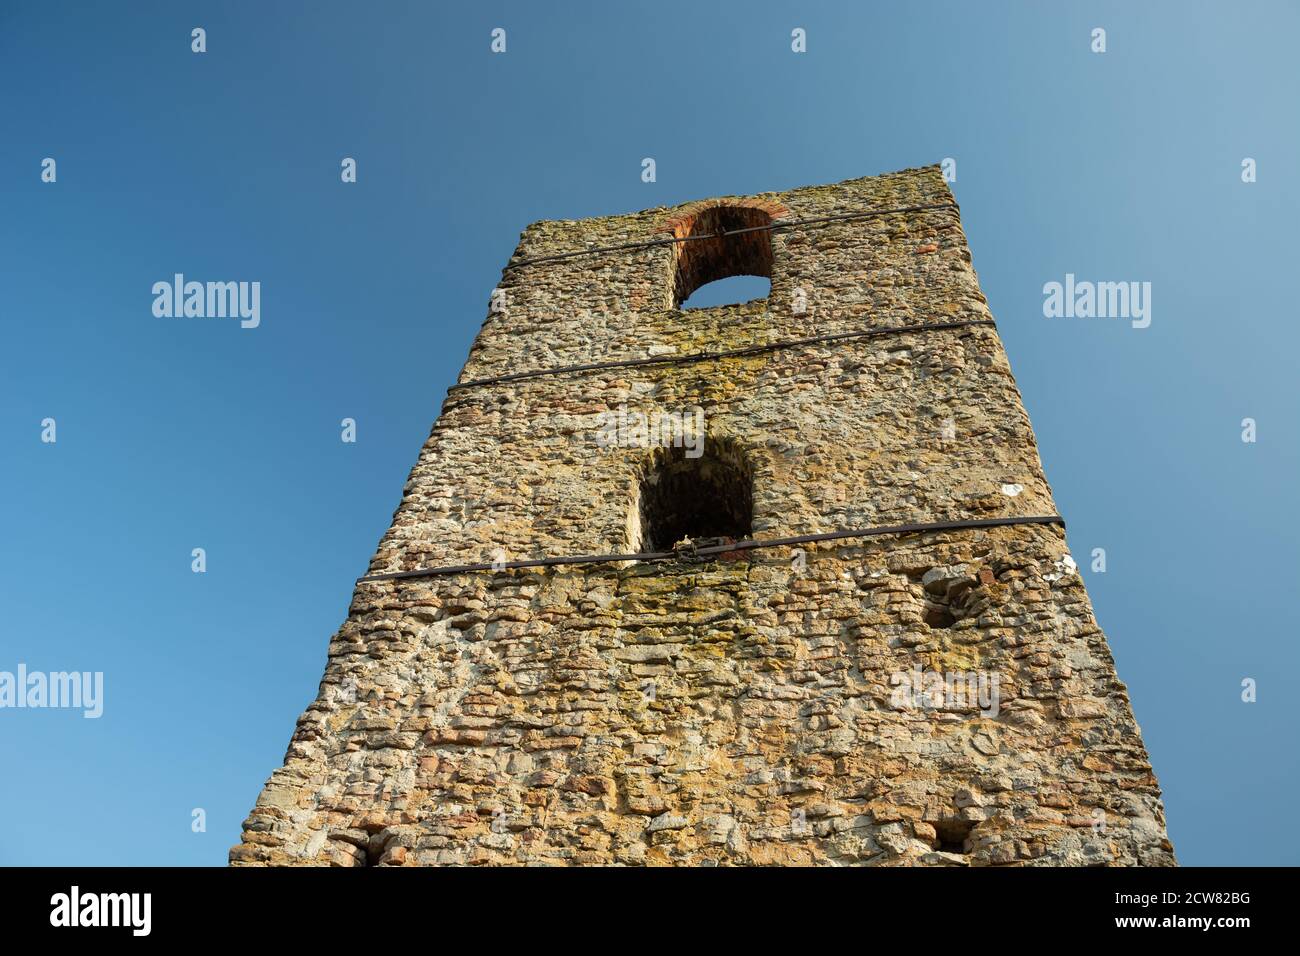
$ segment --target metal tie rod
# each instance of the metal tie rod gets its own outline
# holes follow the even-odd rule
[[[701,547],[687,553],[691,556],[705,557],[735,552],[861,537],[1034,524],[1065,526],[1064,519],[1057,515],[1043,515],[895,525],[861,529],[852,529],[772,539],[748,539],[726,544]],[[682,557],[681,553],[674,551],[549,557],[506,562],[468,564],[372,574],[359,579],[358,583],[453,575],[473,572],[635,561],[648,562],[664,561]]]
[[[896,326],[842,333],[838,333],[743,347],[724,351],[692,353],[678,356],[662,356],[572,365],[513,373],[500,376],[470,380],[449,386],[448,392],[469,388],[524,380],[552,375],[641,366],[682,364],[764,353],[826,342],[851,340],[889,334],[943,330],[974,326],[992,326],[996,324],[993,319],[985,319]]]

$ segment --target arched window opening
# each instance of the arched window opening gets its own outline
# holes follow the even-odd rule
[[[700,288],[719,280],[742,276],[768,280],[769,288],[773,261],[770,229],[762,228],[771,225],[771,216],[767,211],[747,206],[722,206],[703,209],[675,228],[676,236],[689,240],[676,244],[676,270],[674,282],[674,304],[680,308]],[[755,297],[754,290],[763,286],[751,281],[743,293],[747,298],[729,301],[747,301]]]
[[[750,538],[752,526],[752,472],[740,451],[727,442],[707,440],[701,456],[689,457],[685,448],[658,449],[641,480],[635,530],[639,537],[638,552],[667,551],[687,538],[699,545],[726,543]]]
[[[691,294],[690,298],[681,303],[680,309],[710,308],[767,299],[770,293],[771,281],[766,278],[746,275],[729,277],[713,281],[700,287]]]

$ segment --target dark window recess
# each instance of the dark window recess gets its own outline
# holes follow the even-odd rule
[[[674,284],[674,304],[680,307],[698,288],[722,279],[737,276],[754,276],[771,279],[773,258],[770,230],[763,229],[722,237],[716,234],[771,225],[771,216],[763,210],[736,206],[718,206],[701,210],[678,235],[682,238],[693,236],[710,236],[676,244],[676,270]],[[745,293],[746,301],[755,297],[752,285]]]
[[[742,455],[725,443],[707,441],[701,457],[691,458],[686,455],[687,448],[658,449],[641,483],[639,515],[640,521],[640,551],[666,551],[687,537],[698,543],[703,539],[743,540],[752,536],[752,475]]]

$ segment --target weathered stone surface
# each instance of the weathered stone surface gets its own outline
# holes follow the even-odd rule
[[[1059,526],[1015,526],[857,539],[727,554],[727,560],[579,565],[358,584],[348,618],[330,643],[324,679],[229,857],[234,865],[630,864],[1167,865],[1174,862],[1155,779],[1114,664]],[[768,538],[901,523],[1056,513],[1030,428],[996,330],[981,326],[806,345],[722,360],[572,373],[452,391],[420,456],[370,571],[637,550],[643,541],[638,502],[654,451],[598,446],[597,416],[622,404],[646,412],[702,407],[712,453],[742,458],[752,493],[752,537]],[[868,328],[990,317],[954,207],[769,232],[623,251],[509,269],[501,282],[507,308],[488,316],[460,380],[582,363],[719,350]],[[538,223],[525,230],[515,259],[793,219],[952,201],[937,167],[837,184],[592,220]],[[893,696],[898,676],[919,671],[997,678],[996,713],[973,697],[908,709]],[[674,304],[697,283],[756,262],[772,271],[769,301],[683,312]],[[790,308],[797,288],[808,298],[802,315]]]

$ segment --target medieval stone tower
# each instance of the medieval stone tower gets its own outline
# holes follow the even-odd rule
[[[524,232],[458,383],[452,387],[344,624],[330,643],[324,678],[229,856],[233,864],[846,864],[1021,865],[1174,864],[1158,788],[1126,695],[1076,569],[999,336],[977,282],[955,203],[937,166],[829,185],[589,220],[537,222]],[[710,309],[678,308],[699,285],[737,273],[771,277],[769,299]]]

